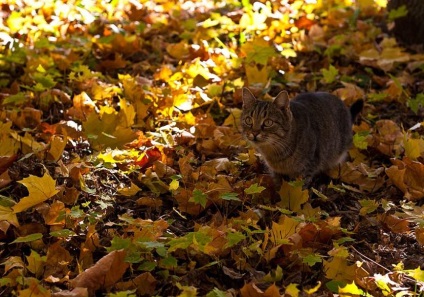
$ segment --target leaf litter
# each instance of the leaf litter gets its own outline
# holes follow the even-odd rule
[[[83,5],[57,2],[34,2],[33,6],[11,1],[2,4],[0,68],[0,220],[1,292],[6,295],[33,296],[314,296],[350,295],[378,296],[422,294],[424,278],[422,273],[424,234],[422,200],[424,196],[423,79],[424,55],[400,45],[381,24],[392,21],[380,1],[334,1],[330,3],[307,1],[256,2],[236,1],[107,1],[97,0]],[[319,176],[312,189],[303,189],[301,180],[283,184],[282,189],[275,189],[264,165],[240,134],[241,91],[242,86],[249,86],[253,92],[270,97],[285,89],[292,95],[307,91],[328,91],[337,95],[349,105],[359,99],[365,99],[366,104],[360,120],[354,127],[354,143],[347,162],[329,173],[331,179]]]

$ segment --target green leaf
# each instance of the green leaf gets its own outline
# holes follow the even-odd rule
[[[360,210],[360,214],[364,216],[367,214],[374,212],[378,207],[379,205],[376,201],[369,199],[358,200],[362,207]]]
[[[343,281],[332,280],[326,283],[326,287],[332,292],[334,293],[338,293],[339,289],[339,287],[344,287],[347,283]]]
[[[2,105],[11,104],[19,105],[29,101],[29,97],[28,99],[23,92],[17,92],[19,93],[15,94],[9,96],[4,99]]]
[[[224,193],[220,195],[220,198],[224,200],[231,201],[242,201],[238,198],[238,194],[236,193],[231,192],[229,193]]]
[[[156,262],[148,261],[146,261],[142,263],[138,268],[138,270],[143,271],[153,271],[156,267],[157,266]]]
[[[107,252],[111,252],[115,250],[125,249],[125,250],[129,248],[131,244],[131,239],[127,238],[124,239],[120,237],[116,236],[112,239],[111,244],[111,246],[106,248]]]
[[[35,241],[41,239],[43,237],[42,233],[35,233],[23,237],[19,237],[11,243],[22,243]]]
[[[262,192],[264,189],[265,191],[265,187],[261,186],[260,186],[257,183],[253,184],[248,188],[243,191],[247,194],[258,194]]]
[[[160,264],[166,268],[170,268],[168,269],[174,268],[178,266],[178,263],[176,258],[172,256],[168,256],[167,258],[161,259]]]
[[[337,68],[336,68],[332,65],[330,65],[328,70],[326,69],[321,69],[322,75],[323,73],[324,82],[328,84],[334,82],[339,73]]]
[[[418,94],[417,95],[414,99],[410,98],[407,102],[408,107],[416,114],[417,114],[420,107],[424,107],[424,94],[422,93]]]
[[[314,265],[317,263],[322,263],[322,259],[320,255],[318,254],[308,254],[307,256],[303,257],[302,262],[312,267]]]
[[[231,247],[237,244],[241,241],[245,239],[246,237],[243,233],[239,232],[230,232],[232,233],[228,233],[227,236],[228,244],[227,242],[226,247]]]
[[[201,191],[202,190],[196,189],[193,191],[193,195],[191,199],[189,200],[194,202],[198,204],[200,204],[204,209],[206,206],[207,198],[208,196]]]
[[[408,12],[406,5],[403,5],[395,9],[390,10],[389,13],[388,17],[389,21],[392,21],[398,18],[400,18],[405,16],[409,13]]]
[[[206,294],[206,297],[226,297],[229,296],[225,293],[227,292],[222,291],[217,288],[214,288],[213,290]]]
[[[360,131],[353,136],[353,145],[359,149],[367,149],[368,145],[367,138],[370,133],[368,132],[370,131]]]
[[[68,229],[62,229],[62,230],[50,232],[49,234],[54,237],[61,237],[66,238],[71,236],[75,236],[77,234],[73,231]]]

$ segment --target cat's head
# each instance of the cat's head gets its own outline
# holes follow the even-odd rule
[[[247,88],[243,88],[242,93],[243,104],[241,120],[242,131],[244,136],[250,141],[259,146],[264,146],[277,143],[284,139],[291,128],[292,119],[292,115],[290,108],[288,95],[286,91],[282,91],[275,97],[273,101],[265,101],[257,99]]]

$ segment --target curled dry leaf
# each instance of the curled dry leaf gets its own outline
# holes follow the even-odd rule
[[[410,231],[409,224],[408,220],[399,218],[399,217],[389,214],[386,213],[377,215],[378,220],[386,227],[386,228],[395,233],[405,233]]]
[[[403,160],[393,159],[391,160],[393,164],[390,168],[386,169],[386,173],[394,185],[400,189],[404,194],[405,198],[412,201],[416,201],[424,197],[424,164],[416,161],[413,161],[406,157],[404,157]]]
[[[339,168],[341,169],[336,168],[329,173],[332,178],[340,178],[344,182],[350,184],[357,185],[361,191],[374,192],[381,188],[384,183],[384,178],[381,173],[384,171],[384,167],[375,168],[371,168],[366,165],[362,163],[356,165],[350,162],[346,162]]]
[[[80,274],[74,279],[70,283],[71,287],[75,288],[79,287],[86,288],[91,296],[94,295],[95,291],[101,288],[107,289],[113,286],[122,276],[130,264],[124,262],[124,260],[126,253],[124,250],[118,250],[112,252],[105,256],[101,259],[93,266]]]
[[[376,148],[382,153],[388,156],[394,156],[400,154],[401,146],[404,136],[399,126],[394,122],[390,120],[378,120],[375,125],[375,133],[373,133],[373,138],[369,145]]]
[[[256,284],[252,282],[246,284],[241,288],[240,292],[242,297],[278,297],[282,296],[280,295],[278,287],[274,284],[269,287],[265,290],[265,292],[258,288]]]

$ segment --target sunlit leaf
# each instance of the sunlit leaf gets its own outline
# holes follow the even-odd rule
[[[360,213],[361,215],[365,215],[373,212],[377,209],[379,205],[376,201],[368,199],[364,199],[359,201],[360,205],[361,203],[362,208],[360,209]]]
[[[35,241],[40,239],[44,237],[43,236],[41,233],[33,233],[35,234],[26,235],[28,236],[19,237],[12,242],[13,243],[22,243]]]
[[[256,183],[254,184],[253,184],[244,190],[245,193],[249,195],[256,194],[258,194],[265,190],[265,187],[261,186],[260,186]]]
[[[274,47],[270,46],[269,42],[261,38],[257,38],[252,41],[247,42],[240,48],[246,56],[246,63],[255,62],[262,65],[267,65],[269,59],[277,55],[276,51],[275,51]]]
[[[334,82],[339,73],[338,72],[337,68],[332,65],[330,65],[328,69],[323,69],[321,70],[323,74],[324,82],[328,84]]]
[[[44,201],[50,198],[60,191],[55,188],[56,182],[46,171],[43,176],[39,177],[30,175],[28,178],[24,178],[20,183],[24,185],[28,189],[29,195],[21,199],[16,205],[12,207],[14,213],[19,213]]]

